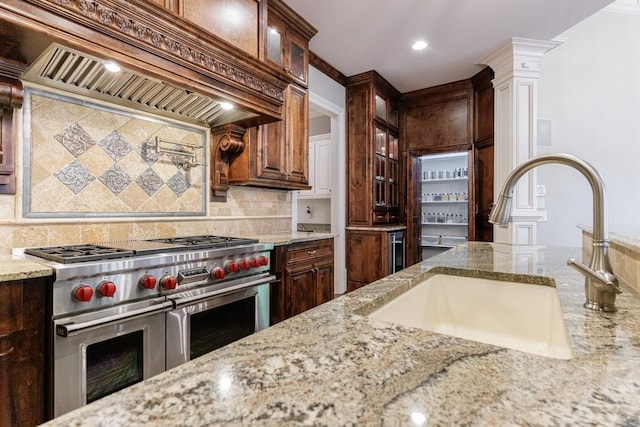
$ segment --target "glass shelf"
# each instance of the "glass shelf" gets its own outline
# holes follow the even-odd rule
[[[457,200],[453,201],[424,201],[424,200],[420,202],[423,204],[447,204],[464,203],[468,203],[468,200],[464,200],[460,201]]]
[[[428,225],[445,226],[468,226],[468,222],[464,223],[450,223],[430,222],[423,222],[420,224],[424,225]]]
[[[449,178],[429,179],[424,180],[423,178],[422,183],[427,183],[444,182],[463,181],[468,181],[468,177],[457,177],[455,178]]]

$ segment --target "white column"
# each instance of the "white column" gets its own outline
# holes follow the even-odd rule
[[[494,70],[495,76],[493,82],[495,98],[494,103],[494,200],[496,199],[508,174],[519,164],[525,160],[536,155],[537,93],[537,82],[539,75],[539,60],[545,52],[561,44],[560,42],[513,38],[509,43],[490,54],[481,63],[488,65]],[[526,245],[535,245],[537,238],[537,222],[546,220],[546,210],[538,208],[536,193],[536,171],[534,170],[520,178],[515,191],[511,219],[507,227],[494,226],[494,242]]]

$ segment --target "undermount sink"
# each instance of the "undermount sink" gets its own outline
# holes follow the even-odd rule
[[[440,274],[435,274],[368,315],[372,319],[413,327],[539,355],[561,359],[570,359],[572,355],[571,349],[556,288],[550,286]]]

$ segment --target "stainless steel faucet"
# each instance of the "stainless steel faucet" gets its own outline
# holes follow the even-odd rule
[[[496,203],[492,209],[489,219],[492,224],[506,225],[509,220],[513,194],[516,182],[526,173],[532,169],[541,165],[553,163],[566,165],[572,167],[582,173],[590,184],[593,194],[593,236],[591,260],[589,266],[570,258],[567,264],[582,273],[585,277],[585,285],[586,301],[583,307],[599,311],[616,312],[615,301],[616,295],[621,292],[619,288],[618,281],[612,270],[608,254],[609,242],[606,222],[607,212],[605,204],[605,186],[602,178],[595,168],[588,163],[572,155],[561,153],[555,153],[533,157],[518,165],[508,176]]]

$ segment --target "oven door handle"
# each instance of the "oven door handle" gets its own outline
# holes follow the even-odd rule
[[[72,336],[82,332],[116,323],[124,319],[129,320],[151,314],[166,311],[174,306],[171,301],[164,301],[164,302],[147,307],[103,317],[85,322],[78,323],[74,323],[73,317],[58,320],[54,322],[55,326],[56,334],[62,337]]]
[[[276,276],[272,275],[248,282],[243,282],[236,285],[226,287],[202,294],[195,295],[174,299],[175,304],[174,308],[178,308],[196,301],[205,300],[217,295],[226,294],[230,292],[244,289],[273,282],[276,280]]]

